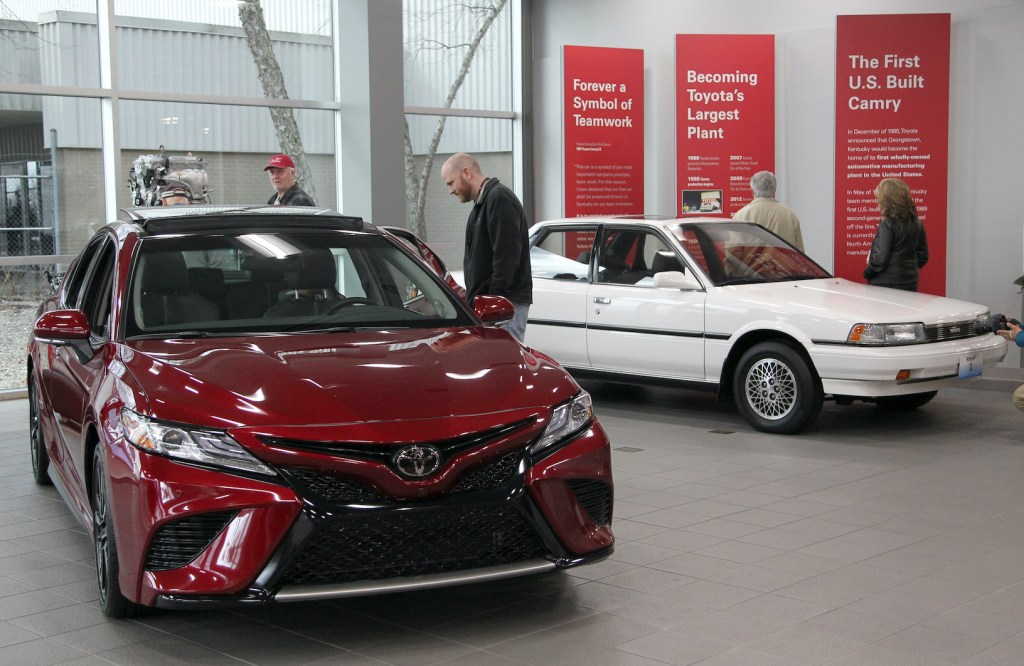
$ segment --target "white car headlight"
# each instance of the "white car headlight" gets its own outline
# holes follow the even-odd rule
[[[162,455],[175,459],[270,476],[277,476],[276,472],[253,456],[244,448],[225,433],[160,424],[127,409],[121,409],[121,425],[127,441],[141,450]]]
[[[847,338],[848,343],[860,345],[899,345],[926,342],[927,340],[924,323],[881,324],[859,323],[853,326]]]
[[[531,447],[530,452],[536,454],[576,434],[590,425],[593,419],[592,401],[590,395],[586,391],[582,391],[571,400],[556,407],[553,411],[550,421],[538,441]]]

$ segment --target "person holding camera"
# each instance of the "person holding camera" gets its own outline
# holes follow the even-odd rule
[[[1024,348],[1024,332],[1021,327],[1020,322],[1014,319],[1006,319],[1007,329],[995,331],[997,334],[1013,342],[1019,347]],[[1024,411],[1024,383],[1013,392],[1013,404],[1019,410]]]

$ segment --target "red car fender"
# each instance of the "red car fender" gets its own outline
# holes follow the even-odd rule
[[[291,490],[283,486],[182,464],[154,455],[145,454],[122,442],[121,446],[107,447],[107,460],[111,483],[111,499],[120,565],[120,585],[126,596],[139,603],[152,604],[157,594],[174,593],[229,594],[243,590],[262,570],[301,510],[301,503]],[[184,567],[167,571],[145,572],[145,556],[154,537],[162,526],[184,516],[202,513],[206,510],[220,512],[234,510],[240,511],[198,558]],[[135,559],[124,558],[125,553],[138,553]]]
[[[571,443],[538,463],[528,472],[527,489],[547,521],[555,527],[556,532],[566,535],[562,545],[573,554],[583,555],[610,546],[615,542],[609,525],[596,525],[577,500],[575,495],[566,481],[570,479],[591,478],[603,481],[612,487],[610,448],[606,434],[596,422],[591,428]]]

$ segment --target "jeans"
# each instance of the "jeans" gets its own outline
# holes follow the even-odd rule
[[[527,323],[530,304],[522,304],[514,303],[515,309],[515,313],[512,319],[501,326],[508,331],[521,342],[525,342],[525,331]]]

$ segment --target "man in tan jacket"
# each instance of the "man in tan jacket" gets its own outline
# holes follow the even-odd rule
[[[804,248],[799,219],[792,209],[774,199],[777,183],[774,173],[767,171],[760,171],[751,176],[750,185],[755,199],[734,214],[733,219],[752,222],[764,227],[782,238],[803,252]]]

